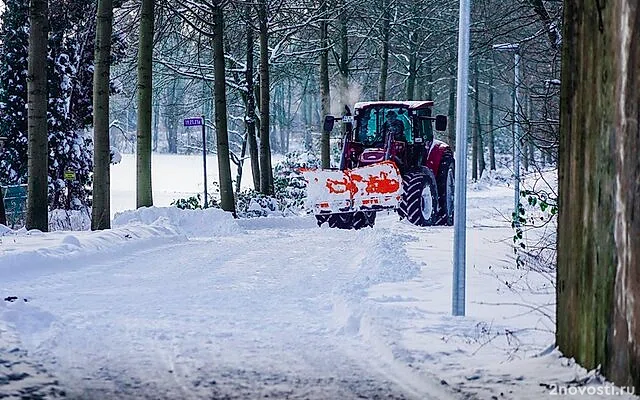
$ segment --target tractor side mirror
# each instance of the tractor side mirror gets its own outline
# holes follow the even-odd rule
[[[443,115],[437,115],[435,118],[435,129],[438,131],[443,132],[441,131],[446,131],[447,127],[447,117]]]
[[[329,115],[327,115],[326,117],[325,115],[323,127],[324,132],[330,132],[333,130],[334,126],[335,119],[333,116]]]

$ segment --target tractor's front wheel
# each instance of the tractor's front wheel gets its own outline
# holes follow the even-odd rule
[[[374,227],[376,216],[376,212],[372,211],[359,211],[355,212],[323,215],[315,215],[319,227],[326,222],[330,228],[345,229],[353,229],[358,230],[367,227]]]
[[[425,170],[417,172],[409,173],[404,176],[402,185],[403,191],[398,212],[401,218],[405,218],[411,223],[418,226],[429,226],[433,225],[437,222],[438,200],[438,194],[436,180],[434,174],[429,170]]]

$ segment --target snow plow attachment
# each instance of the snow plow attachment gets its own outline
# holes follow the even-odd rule
[[[312,209],[315,215],[347,213],[362,211],[374,212],[380,210],[397,208],[401,195],[402,182],[400,172],[393,161],[386,161],[350,170],[301,170],[307,182],[307,206]]]

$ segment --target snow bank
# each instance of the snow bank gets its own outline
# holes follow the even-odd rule
[[[293,216],[291,217],[275,216],[256,218],[241,219],[237,220],[239,226],[248,230],[279,229],[310,229],[317,228],[317,223],[315,218],[312,214],[305,216]]]
[[[128,211],[116,214],[113,221],[114,226],[123,226],[131,224],[136,224],[149,225],[161,221],[177,231],[189,237],[200,237],[221,236],[243,232],[231,214],[220,209],[211,208],[202,210],[185,210],[174,207],[144,207],[136,210]]]
[[[25,277],[71,267],[94,263],[102,259],[108,259],[116,255],[154,245],[187,239],[171,226],[166,219],[160,219],[149,225],[145,226],[140,224],[124,226],[109,230],[92,232],[61,232],[43,233],[37,230],[27,231],[23,229],[16,231],[5,231],[0,246],[0,282],[7,278],[15,279],[21,277]],[[84,263],[77,263],[81,259]]]

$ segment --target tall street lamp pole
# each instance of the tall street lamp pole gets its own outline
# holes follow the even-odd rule
[[[467,111],[470,37],[470,0],[460,0],[459,17],[458,60],[457,85],[456,148],[456,157],[454,200],[454,232],[452,306],[452,315],[457,316],[464,316],[466,299],[466,188],[467,166]]]

